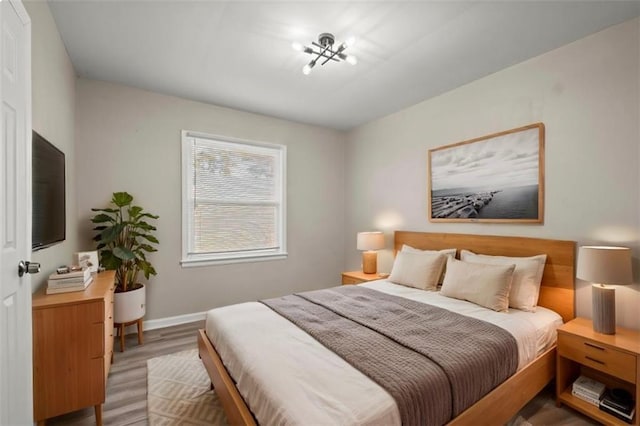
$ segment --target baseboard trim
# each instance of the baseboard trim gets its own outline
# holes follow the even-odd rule
[[[143,323],[143,330],[151,330],[163,328],[198,321],[204,320],[206,317],[206,312],[196,312],[198,313],[193,313],[157,319],[149,320],[145,320]]]

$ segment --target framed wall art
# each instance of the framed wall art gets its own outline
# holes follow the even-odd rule
[[[430,222],[466,222],[543,223],[544,201],[544,123],[533,124],[428,150],[428,214]]]

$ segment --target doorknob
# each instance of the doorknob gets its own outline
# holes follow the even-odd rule
[[[18,267],[18,273],[19,277],[22,277],[25,273],[32,274],[39,273],[40,271],[40,263],[25,261],[20,260]]]

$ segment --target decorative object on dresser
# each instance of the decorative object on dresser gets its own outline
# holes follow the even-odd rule
[[[33,330],[33,391],[34,417],[40,426],[49,418],[86,407],[94,406],[97,426],[102,425],[102,405],[105,400],[106,382],[112,360],[113,348],[113,301],[115,272],[107,271],[94,275],[95,282],[84,291],[46,295],[44,287],[34,293],[32,304]]]
[[[557,405],[565,404],[604,424],[624,424],[616,412],[611,413],[611,404],[603,403],[611,393],[619,395],[627,393],[626,412],[628,416],[623,416],[623,421],[636,425],[640,424],[637,414],[633,415],[633,409],[637,413],[640,409],[639,397],[640,393],[640,332],[618,327],[616,334],[610,335],[594,332],[591,319],[577,318],[559,327],[558,332],[556,367],[556,387]],[[585,398],[584,392],[579,396],[575,394],[575,381],[580,380],[581,376],[602,384],[607,390],[597,405],[592,398]],[[596,385],[590,395],[599,393],[601,386]]]
[[[597,246],[582,246],[579,250],[577,266],[577,278],[593,283],[592,288],[592,309],[593,327],[596,332],[607,334],[615,334],[616,330],[615,323],[615,288],[604,285],[626,285],[632,283],[631,250],[625,247]]]
[[[361,271],[349,271],[342,273],[342,285],[358,284],[371,281],[382,279],[388,276],[388,274],[367,274]]]
[[[384,248],[384,234],[381,232],[359,232],[357,235],[357,249],[363,251],[362,260],[362,266],[364,274],[375,274],[377,271],[377,254],[374,250],[379,250]]]
[[[138,282],[138,274],[142,271],[147,281],[151,275],[156,275],[156,270],[147,258],[147,254],[158,250],[151,245],[160,243],[153,234],[157,227],[148,222],[149,219],[158,219],[159,216],[145,212],[143,208],[133,204],[133,197],[126,192],[114,192],[111,201],[112,207],[92,209],[97,214],[90,220],[96,225],[94,229],[97,233],[93,240],[97,242],[97,248],[102,266],[109,270],[116,270],[115,281],[116,286],[114,320],[117,327],[121,345],[121,351],[124,351],[124,334],[126,326],[136,324],[138,329],[138,341],[142,345],[142,319],[146,311],[146,295],[144,285]]]
[[[96,251],[86,251],[84,252],[79,252],[75,253],[75,260],[76,264],[84,268],[84,267],[88,268],[92,272],[98,272],[99,265],[98,252]]]
[[[544,203],[544,123],[537,123],[465,141],[428,150],[428,214],[430,222],[500,222],[543,223]]]
[[[55,272],[50,275],[47,282],[46,294],[64,293],[85,290],[91,283],[93,278],[89,269],[88,268],[78,269],[70,269],[67,267],[62,267],[57,270],[67,272]]]

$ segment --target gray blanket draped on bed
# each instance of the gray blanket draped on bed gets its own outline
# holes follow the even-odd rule
[[[292,295],[260,301],[302,329],[382,387],[393,397],[398,406],[403,425],[439,425],[447,422],[470,406],[516,371],[518,363],[518,353],[516,341],[512,335],[498,326],[433,306],[358,286],[342,286]]]

